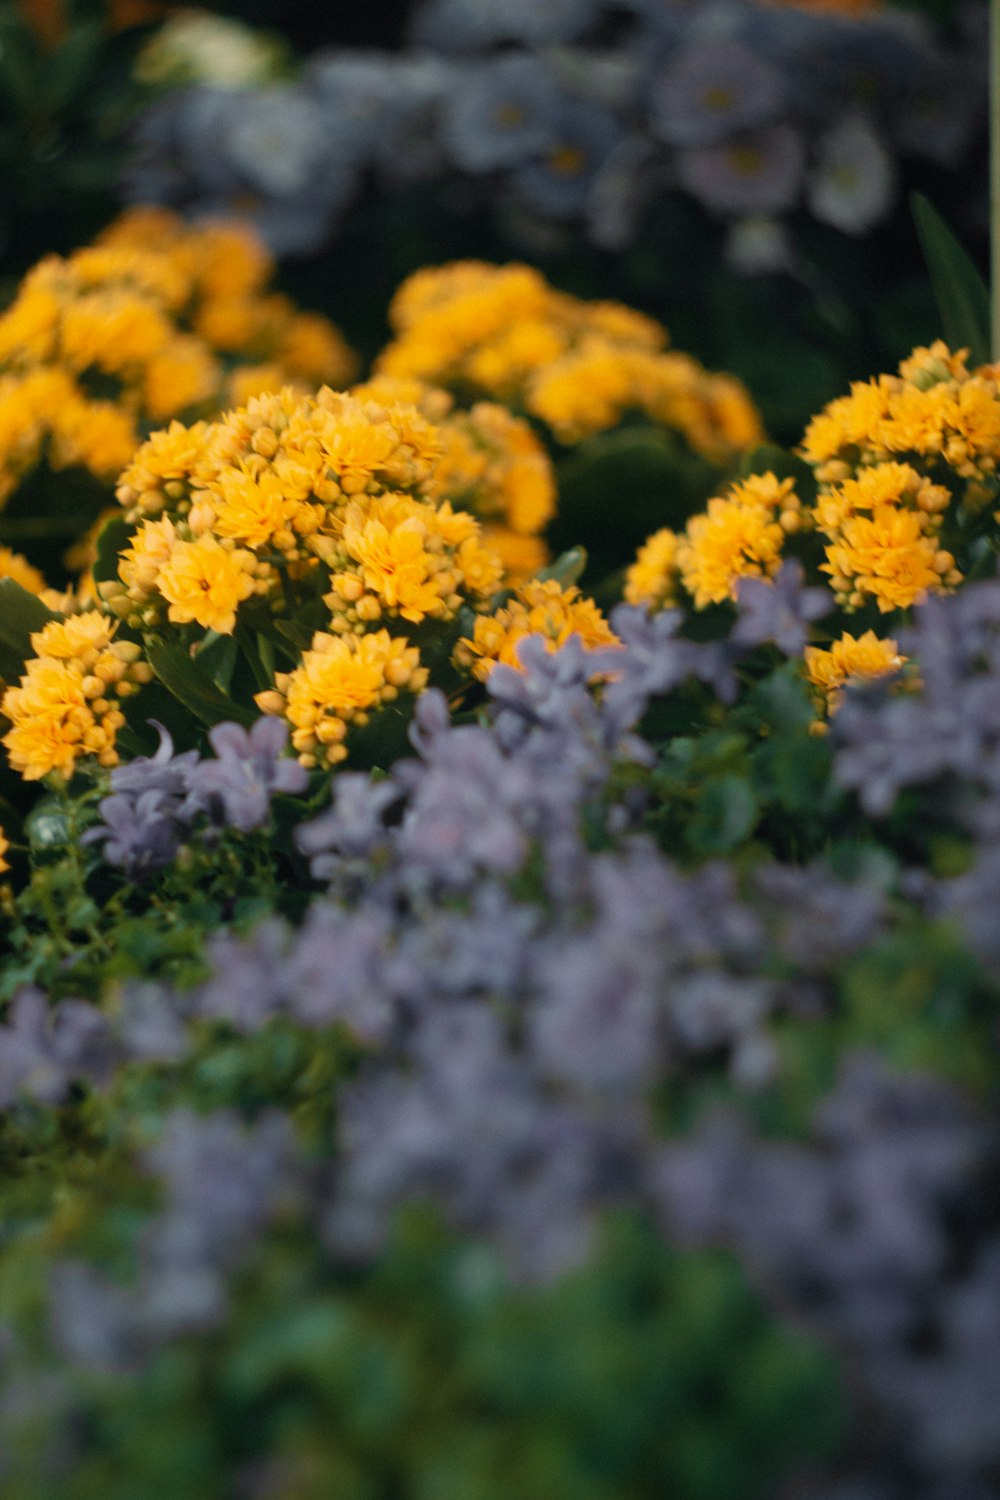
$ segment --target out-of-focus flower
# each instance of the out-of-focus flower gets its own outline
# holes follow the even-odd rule
[[[275,718],[261,717],[248,731],[238,724],[230,723],[217,725],[208,734],[216,759],[202,761],[191,775],[191,794],[196,798],[219,798],[226,824],[243,832],[262,826],[269,820],[271,797],[276,793],[299,794],[308,786],[308,773],[293,759],[283,755],[288,739],[287,724]]]
[[[792,270],[795,264],[795,251],[787,228],[781,221],[763,214],[753,214],[736,220],[729,229],[724,250],[727,263],[743,275],[759,275]]]
[[[844,117],[821,138],[819,159],[812,171],[807,186],[807,203],[815,217],[846,233],[862,234],[885,216],[892,202],[896,177],[892,160],[875,129],[862,114],[851,114]]]
[[[252,28],[232,18],[193,8],[184,8],[171,15],[142,49],[134,65],[135,76],[143,83],[161,86],[194,83],[200,83],[222,88],[247,88],[264,83],[275,77],[285,63],[287,46],[280,36]]]
[[[417,10],[410,30],[415,43],[445,52],[474,52],[502,44],[517,43],[531,45],[575,40],[593,23],[602,7],[601,0],[505,0],[500,6],[488,0],[431,0]]]
[[[779,73],[748,47],[736,42],[687,46],[654,82],[650,95],[650,129],[658,137],[674,147],[714,145],[765,124],[774,118],[782,106],[782,81]]]
[[[682,185],[712,211],[724,215],[774,214],[791,207],[800,191],[805,163],[804,140],[792,125],[778,124],[714,145],[685,149],[677,153],[677,176]]]
[[[469,171],[481,172],[519,165],[541,152],[550,140],[558,108],[554,78],[545,65],[533,56],[512,53],[479,63],[466,65],[455,76],[444,107],[442,128],[445,145],[454,160]]]
[[[594,184],[603,166],[624,137],[624,131],[613,114],[587,101],[565,96],[556,102],[546,136],[536,160],[530,161],[513,172],[511,182],[518,196],[536,211],[557,219],[575,217],[584,213]]]

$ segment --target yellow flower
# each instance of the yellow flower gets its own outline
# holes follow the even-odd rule
[[[826,714],[834,713],[842,701],[844,685],[851,680],[871,680],[899,670],[907,659],[899,654],[896,640],[878,638],[870,629],[857,639],[846,632],[827,649],[807,646],[803,652],[807,680],[816,689],[819,706]]]
[[[334,765],[347,757],[346,740],[350,726],[367,724],[371,712],[396,699],[401,691],[417,694],[427,685],[427,670],[420,665],[419,651],[405,640],[382,630],[364,635],[316,634],[300,665],[290,673],[277,675],[275,690],[259,694],[256,701],[264,712],[282,714],[290,724],[292,744],[304,766]]]
[[[148,361],[143,376],[143,403],[152,422],[161,422],[188,408],[209,402],[218,390],[221,372],[217,363],[203,343],[192,336],[179,336],[170,340],[168,344]]]
[[[0,544],[0,579],[9,578],[32,594],[41,595],[47,587],[42,573],[25,558]]]
[[[780,566],[785,533],[769,507],[717,497],[709,501],[706,513],[693,517],[679,542],[676,559],[682,581],[698,609],[734,597],[737,581],[744,577],[773,577]]]
[[[358,566],[360,576],[365,588],[373,593],[389,608],[413,623],[419,623],[427,616],[441,615],[447,610],[447,603],[435,586],[431,559],[425,547],[426,528],[417,517],[411,517],[390,530],[380,519],[372,517],[359,524],[344,527],[343,545],[347,554]]]
[[[11,844],[0,827],[0,872],[7,872],[11,867],[6,857]]]
[[[207,535],[190,542],[179,541],[175,544],[167,561],[160,569],[156,581],[157,588],[168,603],[168,618],[177,624],[194,623],[222,634],[230,634],[235,630],[237,607],[255,591],[251,570],[255,562],[251,552],[240,550],[227,550],[213,536]]]
[[[873,599],[882,613],[911,606],[929,592],[951,587],[960,580],[951,554],[938,548],[934,537],[926,535],[918,512],[880,505],[871,516],[857,515],[844,522],[839,541],[828,546],[822,570],[829,574],[839,598],[852,608],[868,597]]]
[[[84,467],[100,479],[110,481],[119,473],[133,455],[138,441],[135,423],[130,413],[112,402],[71,399],[66,404],[50,411],[51,437],[48,456],[53,468]]]
[[[635,562],[627,569],[623,598],[631,605],[661,608],[674,603],[676,598],[678,536],[672,529],[664,528],[650,536],[638,551]]]
[[[54,772],[69,777],[79,757],[92,754],[105,767],[117,763],[116,734],[125,721],[118,702],[151,679],[151,671],[136,644],[113,640],[118,625],[93,609],[50,622],[30,637],[34,656],[28,659],[19,685],[6,689],[1,709],[12,725],[4,740],[13,767],[27,780],[38,780]]]
[[[207,423],[199,422],[189,427],[173,420],[168,427],[154,432],[147,441],[138,448],[131,461],[121,474],[116,493],[130,520],[157,515],[167,506],[187,497],[189,484],[206,457]]]
[[[573,635],[577,635],[585,647],[615,645],[619,642],[598,607],[574,585],[564,587],[555,580],[531,580],[518,586],[510,601],[493,615],[476,619],[473,638],[462,638],[455,652],[456,664],[472,671],[478,679],[485,680],[497,661],[516,667],[520,666],[517,650],[520,641],[532,634],[542,634],[550,651],[555,651]]]

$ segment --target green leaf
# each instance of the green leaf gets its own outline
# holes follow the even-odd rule
[[[911,209],[939,308],[944,338],[952,349],[968,347],[973,365],[985,364],[990,358],[990,297],[983,279],[970,257],[956,239],[942,218],[923,195],[914,192],[911,196]]]
[[[131,540],[132,528],[123,516],[115,516],[108,521],[100,531],[97,541],[97,554],[93,568],[94,580],[99,583],[117,579],[119,562],[121,553]]]
[[[198,648],[194,659],[199,667],[223,693],[228,694],[237,660],[238,650],[237,642],[234,636],[209,630]]]
[[[229,720],[246,725],[252,724],[258,716],[256,712],[240,705],[219,689],[202,667],[181,647],[147,637],[144,644],[147,658],[160,682],[199,721],[210,726]]]
[[[0,580],[0,676],[8,683],[15,683],[21,675],[26,660],[33,655],[30,636],[56,617],[40,600],[10,578]]]
[[[555,580],[564,587],[574,584],[580,579],[587,565],[587,553],[585,548],[577,546],[563,552],[549,565],[538,572],[539,580]]]
[[[728,854],[749,835],[757,820],[759,811],[756,796],[744,777],[733,774],[715,776],[704,784],[695,815],[691,822],[689,835],[692,848],[700,854]]]

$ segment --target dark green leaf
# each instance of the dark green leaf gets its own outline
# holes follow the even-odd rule
[[[183,648],[148,637],[145,642],[146,656],[159,680],[185,708],[201,722],[211,726],[224,721],[235,721],[245,725],[253,723],[258,716],[256,712],[237,703],[218,688],[211,678]]]
[[[952,349],[968,347],[973,365],[985,364],[990,358],[990,302],[988,290],[976,266],[938,213],[924,196],[915,192],[911,197],[911,208],[940,312],[944,338]]]
[[[228,693],[230,688],[238,654],[237,641],[233,635],[226,635],[209,630],[197,651],[195,659],[199,667],[223,693]]]
[[[115,516],[106,523],[98,535],[97,544],[97,554],[93,569],[93,574],[96,582],[101,583],[117,578],[120,555],[131,539],[132,529],[123,516]]]
[[[8,683],[16,682],[20,677],[25,661],[33,654],[30,636],[56,617],[39,599],[10,578],[0,580],[0,676]]]

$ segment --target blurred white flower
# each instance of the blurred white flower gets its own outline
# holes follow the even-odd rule
[[[820,138],[820,157],[807,186],[808,207],[816,218],[846,233],[862,234],[885,216],[891,204],[895,188],[895,170],[893,161],[875,130],[861,113],[853,113],[845,116]]]
[[[282,38],[270,33],[254,30],[240,22],[193,8],[180,10],[170,17],[139,53],[134,69],[138,81],[153,85],[199,83],[222,88],[248,88],[275,78],[286,61],[287,47]]]

